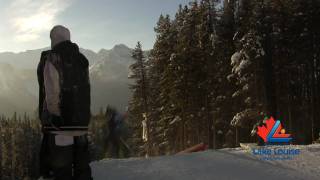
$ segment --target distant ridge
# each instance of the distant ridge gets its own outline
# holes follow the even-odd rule
[[[88,58],[90,65],[90,77],[92,89],[92,112],[97,113],[101,107],[106,107],[108,103],[116,107],[122,112],[128,104],[128,101],[131,95],[128,84],[132,83],[128,79],[129,67],[133,60],[131,56],[132,49],[124,44],[119,44],[108,50],[103,48],[97,52],[95,52],[89,49],[80,48],[80,51]],[[21,113],[35,113],[37,107],[38,89],[36,70],[40,57],[42,51],[50,48],[40,48],[42,49],[29,50],[17,53],[7,52],[0,53],[0,114],[11,115],[15,112]]]

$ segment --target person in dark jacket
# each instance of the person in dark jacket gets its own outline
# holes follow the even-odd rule
[[[91,180],[91,170],[89,164],[88,140],[87,136],[88,132],[88,126],[90,119],[90,86],[88,68],[89,63],[85,56],[80,53],[78,45],[70,41],[70,32],[65,26],[54,26],[50,33],[51,43],[51,50],[42,52],[41,58],[37,70],[39,86],[39,115],[41,122],[44,136],[41,148],[40,159],[41,167],[40,172],[43,178],[51,177],[55,180]]]
[[[128,130],[125,123],[126,115],[127,114],[122,114],[120,113],[115,109],[109,106],[108,105],[106,112],[106,114],[108,121],[109,134],[107,138],[107,142],[111,145],[110,149],[110,153],[112,158],[120,158],[121,153],[122,151],[122,156],[125,158],[129,157],[130,152],[130,148],[129,147],[125,141],[128,132]]]

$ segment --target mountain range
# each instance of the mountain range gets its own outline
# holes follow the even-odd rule
[[[105,108],[107,105],[111,105],[115,107],[120,111],[124,111],[131,94],[129,87],[131,80],[128,79],[129,67],[134,61],[131,56],[132,49],[123,44],[115,45],[112,49],[102,49],[98,52],[81,48],[80,51],[88,58],[90,66],[91,98],[91,111],[95,113],[99,112],[101,108]],[[8,52],[0,53],[0,113],[9,116],[16,112],[20,114],[25,112],[35,114],[37,109],[38,99],[38,87],[36,71],[40,56],[42,51],[49,48],[42,48],[44,49],[29,50],[24,52],[16,53]]]

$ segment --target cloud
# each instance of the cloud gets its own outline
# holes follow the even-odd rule
[[[6,11],[7,16],[9,21],[9,24],[13,31],[14,35],[14,40],[20,42],[27,42],[35,40],[39,38],[42,33],[47,32],[57,23],[57,16],[71,5],[74,0],[13,0]]]

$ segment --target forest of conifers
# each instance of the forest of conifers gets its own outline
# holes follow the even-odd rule
[[[287,132],[293,135],[293,144],[308,144],[319,138],[320,128],[320,96],[320,0],[226,0],[222,2],[215,0],[199,0],[179,7],[175,16],[161,15],[155,29],[156,41],[152,50],[146,56],[139,42],[133,53],[133,57],[136,61],[131,67],[132,73],[130,77],[135,80],[131,87],[133,94],[129,107],[129,117],[128,121],[133,129],[133,136],[127,141],[135,155],[155,155],[172,154],[204,141],[211,148],[236,147],[241,142],[257,142],[257,136],[251,133],[254,126],[265,118],[272,116],[280,120]],[[38,158],[41,136],[41,130],[38,118],[20,117],[14,116],[10,118],[0,117],[0,169],[1,179],[6,180],[32,179],[38,175]],[[104,145],[106,133],[104,114],[92,117],[90,129],[93,160],[104,158],[106,153]],[[143,126],[145,131],[143,140]]]
[[[26,180],[37,179],[39,175],[39,155],[41,143],[41,127],[38,119],[31,118],[26,114],[22,117],[16,113],[12,117],[8,118],[3,116],[0,117],[0,180]],[[105,114],[101,112],[99,114],[92,117],[89,129],[90,144],[89,147],[92,161],[96,160],[100,160],[109,156],[106,141],[108,133],[107,122]]]
[[[238,146],[240,142],[254,142],[258,139],[255,134],[250,135],[254,126],[265,118],[272,116],[280,120],[287,133],[292,134],[294,144],[304,144],[311,143],[319,138],[320,129],[320,94],[320,0],[227,0],[220,2],[210,0],[192,1],[187,6],[180,6],[175,16],[161,15],[155,29],[157,35],[155,44],[148,57],[144,57],[139,43],[134,52],[135,64],[131,67],[133,73],[131,77],[136,80],[132,87],[134,94],[130,104],[130,119],[135,128],[135,133],[131,143],[138,154],[160,155],[174,153],[201,142],[208,144],[210,148],[217,148]],[[141,141],[143,119],[145,123],[147,140]]]

